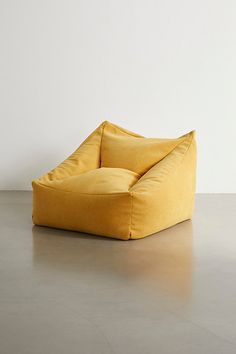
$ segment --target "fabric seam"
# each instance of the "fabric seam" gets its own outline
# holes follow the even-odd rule
[[[104,130],[107,123],[105,120],[103,127],[102,128],[101,136],[100,151],[100,168],[102,164],[102,147],[104,134]]]
[[[47,189],[59,192],[74,193],[81,195],[92,195],[97,196],[102,195],[102,196],[119,195],[127,195],[131,194],[127,191],[128,192],[123,192],[105,193],[83,193],[75,191],[64,190],[51,187],[38,182],[33,182],[37,185],[46,189]]]
[[[131,201],[131,205],[130,218],[129,233],[129,239],[132,239],[132,224],[133,208],[133,194],[134,193],[130,192]]]

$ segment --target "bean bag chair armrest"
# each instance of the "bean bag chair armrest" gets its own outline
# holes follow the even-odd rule
[[[45,182],[65,179],[65,178],[81,174],[100,167],[101,153],[101,142],[103,129],[105,122],[103,122],[96,130],[91,133],[88,137],[71,155],[55,168],[48,173],[40,177],[38,181],[42,183]]]
[[[134,239],[140,238],[154,233],[169,227],[184,220],[191,219],[193,212],[195,191],[196,169],[196,143],[194,137],[196,132],[191,132],[186,135],[186,139],[173,149],[168,155],[155,165],[138,180],[130,189],[130,194],[132,198],[132,215],[130,225],[130,237]]]
[[[184,184],[189,180],[189,182],[195,183],[196,157],[196,151],[195,130],[186,135],[186,139],[182,142],[176,147],[164,158],[150,169],[134,184],[130,190],[130,192],[141,193],[145,193],[149,192],[151,193],[156,192],[161,189],[163,184],[168,183],[169,180],[175,180],[178,176],[178,170],[180,170],[181,165],[184,166],[185,173],[182,180],[179,181],[180,186]]]

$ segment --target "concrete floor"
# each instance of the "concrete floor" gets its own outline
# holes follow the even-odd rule
[[[126,242],[35,226],[31,225],[31,192],[0,192],[0,354],[153,354],[236,354],[236,195],[197,195],[194,219],[144,239]]]

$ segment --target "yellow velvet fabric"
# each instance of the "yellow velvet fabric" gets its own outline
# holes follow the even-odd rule
[[[177,139],[153,139],[143,137],[106,121],[101,124],[80,146],[73,154],[53,170],[32,182],[33,190],[33,220],[35,224],[101,235],[126,240],[144,237],[185,220],[191,218],[194,204],[196,160],[196,148],[195,135],[193,131]]]

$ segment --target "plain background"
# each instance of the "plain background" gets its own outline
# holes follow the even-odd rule
[[[236,192],[236,6],[236,2],[227,0],[178,0],[153,1],[147,0],[73,0],[27,0],[0,0],[0,149],[1,153],[0,174],[0,189],[31,189],[31,180],[54,167],[75,150],[84,138],[105,119],[149,137],[175,137],[193,129],[197,129],[198,151],[198,192]]]

